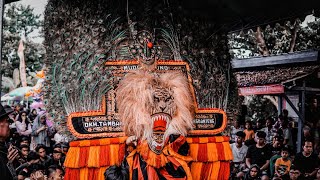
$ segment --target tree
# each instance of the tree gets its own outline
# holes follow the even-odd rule
[[[11,6],[10,4],[6,10],[6,15],[7,19],[5,22],[4,30],[6,30],[14,34],[16,33],[21,34],[28,38],[28,35],[34,31],[34,30],[39,28],[42,24],[43,23],[40,19],[40,15],[35,15],[32,8],[29,5],[27,6],[12,4]]]
[[[28,84],[32,86],[36,82],[29,76],[34,74],[33,72],[41,70],[43,62],[45,51],[44,46],[40,43],[36,43],[29,37],[32,32],[37,29],[40,30],[42,27],[42,22],[40,19],[40,15],[35,15],[32,8],[30,6],[26,6],[13,4],[8,4],[10,5],[6,5],[4,18],[2,56],[2,70],[1,72],[3,76],[9,78],[14,79],[13,76],[14,69],[19,68],[19,62],[20,60],[17,54],[18,45],[22,37],[20,36],[25,36],[24,48],[25,46],[24,56],[25,54],[26,66],[27,74]],[[5,90],[9,88],[6,87],[1,87]]]

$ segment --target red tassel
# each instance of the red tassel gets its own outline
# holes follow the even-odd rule
[[[89,147],[80,147],[80,151],[79,166],[80,168],[85,167],[87,167],[88,163],[88,159],[89,153],[88,154],[89,150]]]
[[[225,160],[224,148],[222,143],[216,143],[217,150],[218,154],[218,160],[220,161],[223,160],[221,161]]]
[[[208,161],[207,150],[207,144],[199,144],[198,147],[198,151],[197,160],[201,162],[206,162]]]
[[[126,152],[125,145],[124,143],[123,143],[119,145],[119,152],[118,159],[119,157],[119,162],[122,162],[125,156],[125,150]]]
[[[64,179],[67,180],[78,180],[80,177],[80,169],[76,169],[66,168],[66,171]]]
[[[218,177],[220,177],[217,179],[222,180],[228,180],[230,175],[230,166],[229,162],[225,161],[221,161],[220,164],[220,168]]]
[[[109,166],[110,164],[109,156],[110,152],[109,154],[110,150],[109,145],[105,145],[107,146],[101,146],[100,149],[100,167],[105,166]]]

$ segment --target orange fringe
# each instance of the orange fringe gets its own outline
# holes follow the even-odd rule
[[[187,142],[189,143],[190,151],[190,155],[193,159],[193,161],[206,162],[224,161],[228,161],[233,159],[232,152],[229,143],[229,138],[227,137],[222,136],[219,136],[215,137],[200,137],[202,138],[197,137],[191,138],[192,137],[187,138]]]

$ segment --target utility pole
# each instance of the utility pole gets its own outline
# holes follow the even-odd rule
[[[2,85],[2,53],[3,37],[3,24],[4,8],[5,0],[0,0],[0,17],[1,15],[0,20],[0,101],[1,103],[1,99]]]

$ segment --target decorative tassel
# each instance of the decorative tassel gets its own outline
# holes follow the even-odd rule
[[[229,161],[233,159],[233,156],[231,148],[229,142],[224,142],[222,143],[224,148],[225,159],[223,160],[228,161]]]
[[[224,160],[225,160],[224,150],[223,145],[222,143],[218,143],[216,144],[218,155],[218,159],[219,161]]]
[[[111,145],[110,146],[110,158],[109,156],[110,161],[110,165],[120,165],[118,154],[119,154],[119,145],[115,145],[113,144]]]
[[[200,180],[201,172],[200,174],[202,167],[203,163],[199,162],[193,162],[192,161],[191,166],[190,170],[191,168],[192,178],[194,180]]]
[[[212,170],[210,178],[210,180],[217,180],[219,179],[220,161],[216,161],[218,162],[213,162],[212,165]]]
[[[79,168],[79,166],[80,148],[78,147],[70,147],[70,148],[67,154],[64,164],[65,167],[72,168]]]
[[[77,177],[81,179],[79,180],[88,180],[88,176],[89,172],[88,173],[88,168],[81,168],[80,171],[80,176]]]
[[[197,160],[201,162],[207,162],[208,160],[207,144],[199,144],[198,149],[198,153]]]
[[[207,154],[208,156],[208,160],[209,162],[213,162],[218,161],[218,157],[217,148],[215,143],[208,143],[207,146],[208,150]]]
[[[78,168],[87,167],[88,161],[88,156],[90,155],[89,152],[89,147],[81,147],[80,150],[80,154],[78,155],[82,157],[80,158]]]
[[[230,163],[225,161],[221,161],[220,164],[219,179],[220,180],[228,180],[230,175]]]
[[[100,146],[91,146],[89,149],[88,165],[87,167],[91,168],[94,167],[100,167],[100,155],[99,157],[100,151]]]
[[[100,161],[100,167],[105,166],[109,166],[110,164],[109,154],[110,150],[110,146],[108,145],[104,145],[106,146],[101,146],[100,149],[100,153],[99,157]]]

